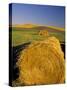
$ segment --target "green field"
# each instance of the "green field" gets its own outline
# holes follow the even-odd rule
[[[32,29],[28,30],[30,29],[27,30],[26,28],[26,30],[22,28],[22,29],[21,31],[18,27],[18,29],[16,28],[12,28],[12,46],[15,46],[20,45],[24,43],[30,42],[36,40],[43,40],[47,37],[42,36],[44,35],[39,35],[39,31],[41,30]],[[65,34],[64,36],[64,31],[60,31],[56,30],[55,32],[55,30],[51,32],[49,29],[48,34],[49,32],[49,36],[55,36],[61,41],[59,42],[64,42],[65,36],[64,38]]]

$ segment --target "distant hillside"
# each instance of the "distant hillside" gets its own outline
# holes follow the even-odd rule
[[[19,28],[19,30],[27,29],[25,30],[29,29],[28,30],[34,29],[32,30],[43,30],[52,31],[56,30],[54,31],[62,31],[63,33],[64,29],[65,28],[61,28],[52,26],[45,26],[33,24],[15,24],[17,25],[12,25],[13,28]]]
[[[15,24],[17,25],[13,25],[13,27],[24,28],[33,28],[37,26],[38,25],[30,24]]]

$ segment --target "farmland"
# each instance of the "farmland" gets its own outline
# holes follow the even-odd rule
[[[18,28],[14,27],[12,29],[12,46],[16,46],[29,42],[35,41],[36,39],[36,41],[43,40],[47,37],[42,36],[44,35],[39,35],[39,32],[45,30],[47,30],[49,34],[49,36],[54,36],[58,38],[60,42],[64,42],[65,38],[65,33],[63,29],[63,31],[55,28],[55,29],[47,27],[42,27],[28,28],[20,28],[16,27]]]
[[[40,41],[44,40],[48,37],[54,36],[57,37],[57,40],[58,38],[61,43],[61,46],[64,53],[65,53],[65,48],[64,50],[65,46],[65,43],[64,45],[65,39],[65,34],[64,30],[59,29],[57,28],[58,29],[51,27],[42,27],[44,26],[40,27],[41,26],[37,27],[27,28],[22,27],[24,28],[16,27],[12,27],[12,32],[11,30],[12,34],[12,47],[13,59],[12,64],[13,62],[13,69],[14,77],[13,75],[12,80],[16,80],[19,76],[18,72],[19,74],[19,72],[17,67],[15,67],[16,65],[17,60],[18,62],[19,56],[21,51],[25,51],[23,50],[34,41]],[[38,33],[43,32],[46,31],[48,32],[48,35],[47,36],[41,35]]]

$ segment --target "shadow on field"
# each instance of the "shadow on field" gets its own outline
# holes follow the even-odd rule
[[[13,66],[11,67],[13,72],[13,75],[12,80],[16,80],[19,76],[19,70],[17,66],[16,68],[16,63],[19,57],[21,50],[25,49],[30,43],[31,42],[27,43],[14,47],[12,47],[12,54],[13,52],[12,57],[13,57],[12,62]],[[65,57],[65,43],[61,43],[61,47],[64,53],[64,59]]]
[[[30,42],[23,44],[18,46],[12,47],[12,61],[11,61],[13,65],[11,68],[13,72],[11,73],[13,73],[12,78],[12,80],[16,80],[14,79],[18,78],[19,74],[19,70],[16,66],[16,63],[19,57],[21,50],[25,49],[30,43]]]

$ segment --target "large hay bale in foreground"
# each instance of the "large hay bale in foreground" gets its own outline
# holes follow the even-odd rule
[[[64,56],[60,46],[60,44],[58,40],[58,39],[55,38],[55,37],[51,37],[46,40],[42,41],[36,41],[30,44],[29,47],[28,47],[23,51],[22,51],[19,59],[17,63],[17,65],[19,68],[19,76],[18,81],[19,79],[20,83],[25,83],[23,84],[28,85],[43,84],[51,84],[60,83],[64,83]]]

